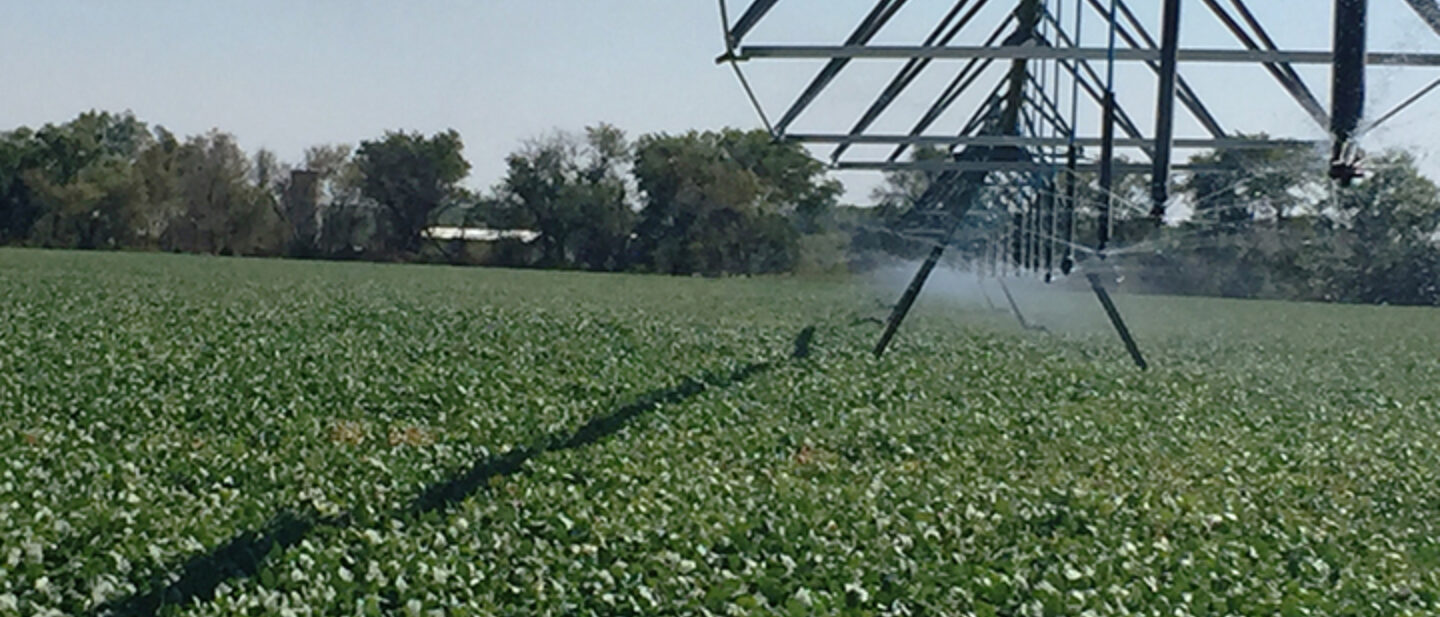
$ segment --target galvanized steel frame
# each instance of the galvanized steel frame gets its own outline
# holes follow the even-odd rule
[[[1256,139],[1228,132],[1183,75],[1184,66],[1195,62],[1261,66],[1315,122],[1333,135],[1332,175],[1346,182],[1355,174],[1353,140],[1440,87],[1440,78],[1368,126],[1361,126],[1366,66],[1440,67],[1440,53],[1370,51],[1365,47],[1365,0],[1335,0],[1335,39],[1331,50],[1282,50],[1244,0],[1172,0],[1162,0],[1158,42],[1126,0],[955,0],[920,45],[871,44],[909,0],[878,0],[841,45],[755,44],[746,39],[780,0],[753,0],[737,21],[725,25],[725,53],[716,60],[733,64],[740,75],[742,62],[778,59],[820,59],[826,62],[770,129],[776,139],[833,147],[829,160],[835,170],[928,171],[933,182],[915,206],[917,212],[948,215],[950,222],[893,313],[875,353],[882,354],[969,208],[992,179],[1013,183],[1017,190],[994,198],[1006,211],[1006,232],[995,230],[993,254],[1009,253],[1011,265],[1050,276],[1057,266],[1068,275],[1075,259],[1076,173],[1094,171],[1101,177],[1100,223],[1094,251],[1102,257],[1109,241],[1110,185],[1117,174],[1139,173],[1151,175],[1150,215],[1158,221],[1165,215],[1172,172],[1205,173],[1206,168],[1172,162],[1174,150],[1264,148],[1315,143],[1291,139]],[[871,58],[906,61],[845,132],[793,132],[789,131],[852,62]],[[934,71],[938,60],[964,60],[947,85],[904,135],[870,130],[925,71]],[[1146,135],[1113,94],[1114,67],[1124,63],[1143,63],[1157,75],[1154,130]],[[1229,30],[1241,48],[1194,48],[1181,45],[1182,7],[1202,5]],[[999,61],[1010,66],[962,126],[937,131],[937,123]],[[1296,65],[1331,65],[1334,95],[1327,110],[1297,70]],[[976,18],[986,6],[1008,2],[1016,5],[996,27],[976,32]],[[1083,94],[1088,110],[1101,113],[1100,135],[1081,134],[1073,121]],[[1081,46],[1081,13],[1110,35],[1110,46]],[[1177,101],[1206,133],[1203,137],[1175,137]],[[946,160],[912,161],[902,158],[911,147],[946,147],[952,155]],[[1440,7],[1435,0],[1406,0],[1440,33]],[[888,157],[867,160],[849,156],[853,146],[894,145]],[[1148,160],[1138,163],[1115,163],[1115,148],[1138,149]],[[1081,161],[1082,148],[1099,148],[1098,158]],[[1059,106],[1068,87],[1071,120]],[[1073,27],[1061,17],[1072,6]],[[1002,239],[1012,250],[998,250]]]

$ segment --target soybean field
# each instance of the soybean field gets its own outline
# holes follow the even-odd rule
[[[1017,298],[1030,319],[1050,332],[1026,331],[979,299],[928,292],[886,357],[870,355],[893,291],[865,277],[713,279],[136,254],[4,250],[0,252],[0,615],[1422,615],[1440,612],[1440,318],[1438,310],[1117,295],[1154,367],[1135,370],[1091,295],[1033,288]]]

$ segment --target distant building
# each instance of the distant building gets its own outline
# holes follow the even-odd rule
[[[504,230],[484,228],[445,226],[434,226],[423,230],[422,235],[425,239],[441,241],[496,242],[507,240],[516,240],[525,244],[533,242],[541,236],[540,232],[531,230],[515,229]]]
[[[437,252],[434,258],[458,264],[524,267],[531,266],[540,259],[542,249],[536,242],[542,235],[539,231],[520,229],[497,229],[436,225],[421,231],[422,238],[430,242],[430,250]]]

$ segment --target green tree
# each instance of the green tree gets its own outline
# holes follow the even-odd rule
[[[37,169],[26,174],[26,180],[46,210],[31,228],[32,241],[47,247],[89,249],[112,249],[133,245],[141,226],[139,219],[141,208],[146,199],[144,184],[130,161],[116,157],[106,157],[83,168],[66,184],[53,184]]]
[[[79,198],[87,191],[67,193],[59,189],[72,183],[85,168],[99,161],[110,159],[130,159],[150,141],[150,135],[145,124],[129,113],[118,114],[90,111],[65,124],[57,125],[48,124],[36,131],[23,127],[0,135],[0,241],[13,242],[29,238],[33,227],[50,209],[57,206],[56,200],[67,196]],[[69,208],[71,214],[59,216],[72,216],[75,208]]]
[[[171,223],[184,216],[184,202],[180,193],[179,176],[179,156],[182,149],[180,141],[165,128],[157,126],[154,130],[154,140],[136,154],[134,169],[144,187],[145,201],[131,222],[135,226],[133,240],[138,247],[156,248],[161,245],[160,240]]]
[[[711,274],[777,272],[791,270],[797,258],[799,229],[832,206],[841,186],[825,176],[825,168],[797,143],[774,143],[765,132],[731,130],[719,132],[692,132],[682,135],[646,135],[636,143],[634,173],[644,204],[636,231],[636,261],[643,267],[658,272]]]
[[[1325,161],[1305,145],[1282,145],[1273,147],[1221,149],[1192,156],[1191,163],[1199,168],[1178,184],[1177,191],[1193,207],[1192,219],[1162,233],[1153,245],[1162,256],[1148,260],[1151,272],[1165,272],[1160,288],[1165,291],[1235,297],[1318,298],[1317,268],[1323,268],[1324,255],[1310,248],[1331,241],[1329,221],[1319,216],[1317,196],[1325,190]],[[1143,186],[1134,198],[1147,199]]]
[[[254,167],[250,158],[240,149],[231,135],[215,130],[206,134],[189,138],[175,153],[176,185],[181,206],[179,215],[168,223],[160,243],[170,250],[219,254],[274,255],[282,253],[285,245],[284,224],[276,214],[263,189],[254,184]]]
[[[393,251],[412,255],[418,253],[421,243],[421,232],[427,227],[432,211],[462,192],[457,183],[468,174],[470,165],[462,156],[463,144],[457,131],[449,130],[427,138],[418,133],[387,132],[381,140],[361,142],[354,159],[361,177],[361,193],[379,205],[389,248]]]
[[[1440,193],[1434,183],[1420,175],[1410,154],[1387,151],[1368,162],[1372,176],[1346,189],[1327,182],[1322,157],[1296,146],[1271,149],[1210,153],[1195,160],[1219,167],[1218,171],[1197,172],[1182,185],[1197,208],[1197,218],[1165,231],[1151,254],[1137,254],[1134,259],[1145,266],[1138,269],[1160,291],[1243,297],[1261,297],[1379,303],[1432,304],[1439,301],[1440,248],[1436,235],[1440,225]]]
[[[24,177],[27,171],[41,167],[41,153],[32,130],[22,127],[15,130],[0,134],[0,242],[9,243],[28,237],[33,224],[43,213],[44,207],[39,201],[31,187]]]
[[[1197,221],[1216,224],[1213,229],[1223,234],[1241,229],[1249,222],[1258,219],[1282,219],[1307,213],[1307,189],[1321,183],[1324,176],[1324,162],[1307,145],[1287,145],[1273,147],[1220,149],[1192,156],[1191,165],[1209,169],[1192,173],[1178,188],[1191,197]],[[1266,139],[1266,134],[1251,136],[1256,139]]]
[[[538,230],[542,267],[618,270],[625,265],[625,248],[636,215],[629,205],[624,169],[630,160],[630,148],[622,131],[606,123],[586,128],[585,138],[562,133],[526,144],[526,148],[507,157],[508,173],[497,188],[491,220],[500,225]]]
[[[1440,269],[1436,268],[1438,251],[1437,235],[1440,231],[1440,191],[1434,182],[1419,173],[1413,155],[1392,150],[1372,159],[1365,165],[1372,171],[1367,179],[1337,193],[1334,216],[1350,233],[1350,241],[1346,243],[1348,272],[1338,282],[1343,292],[1339,294],[1345,300],[1372,303],[1440,304]]]
[[[726,129],[718,133],[720,150],[732,161],[758,178],[762,183],[764,192],[763,199],[769,208],[791,220],[800,233],[814,233],[822,230],[843,189],[841,183],[826,176],[826,166],[797,143],[776,143],[768,133],[758,130],[745,131]]]

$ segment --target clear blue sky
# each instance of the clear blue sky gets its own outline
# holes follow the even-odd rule
[[[297,161],[306,145],[333,142],[354,143],[392,129],[461,131],[473,166],[471,186],[488,187],[503,173],[503,157],[527,139],[557,128],[574,130],[604,120],[637,135],[645,132],[760,125],[729,70],[712,64],[722,47],[716,1],[706,0],[417,0],[409,2],[342,0],[158,1],[0,0],[0,129],[63,121],[86,109],[131,110],[144,120],[189,135],[217,127],[235,134],[246,149],[271,148],[287,161]],[[1202,65],[1184,69],[1229,128],[1316,137],[1303,113],[1262,71],[1240,74]],[[756,39],[771,42],[838,43],[869,7],[869,0],[784,0]],[[1257,0],[1251,3],[1284,47],[1324,47],[1330,35],[1328,0]],[[872,63],[853,71],[798,129],[842,131],[895,64]],[[1440,39],[1412,15],[1402,0],[1373,0],[1372,48],[1440,50]],[[1371,144],[1419,147],[1427,171],[1439,176],[1437,97],[1399,118]],[[814,70],[814,64],[751,64],[747,67],[775,115]],[[1371,110],[1380,114],[1440,72],[1408,71],[1373,76]],[[916,43],[950,2],[912,0],[882,41]],[[1208,46],[1234,46],[1199,2],[1187,2],[1187,42]],[[1134,92],[1133,114],[1148,123],[1153,77],[1132,71],[1121,73],[1121,90]],[[874,177],[847,174],[852,199],[863,200]],[[1307,71],[1322,101],[1328,102],[1326,70]],[[1155,23],[1158,0],[1132,0],[1142,17]],[[919,99],[896,106],[896,126],[924,105]],[[940,82],[917,83],[917,96],[929,94]],[[749,0],[729,0],[737,14]],[[1194,127],[1182,121],[1182,135]]]

